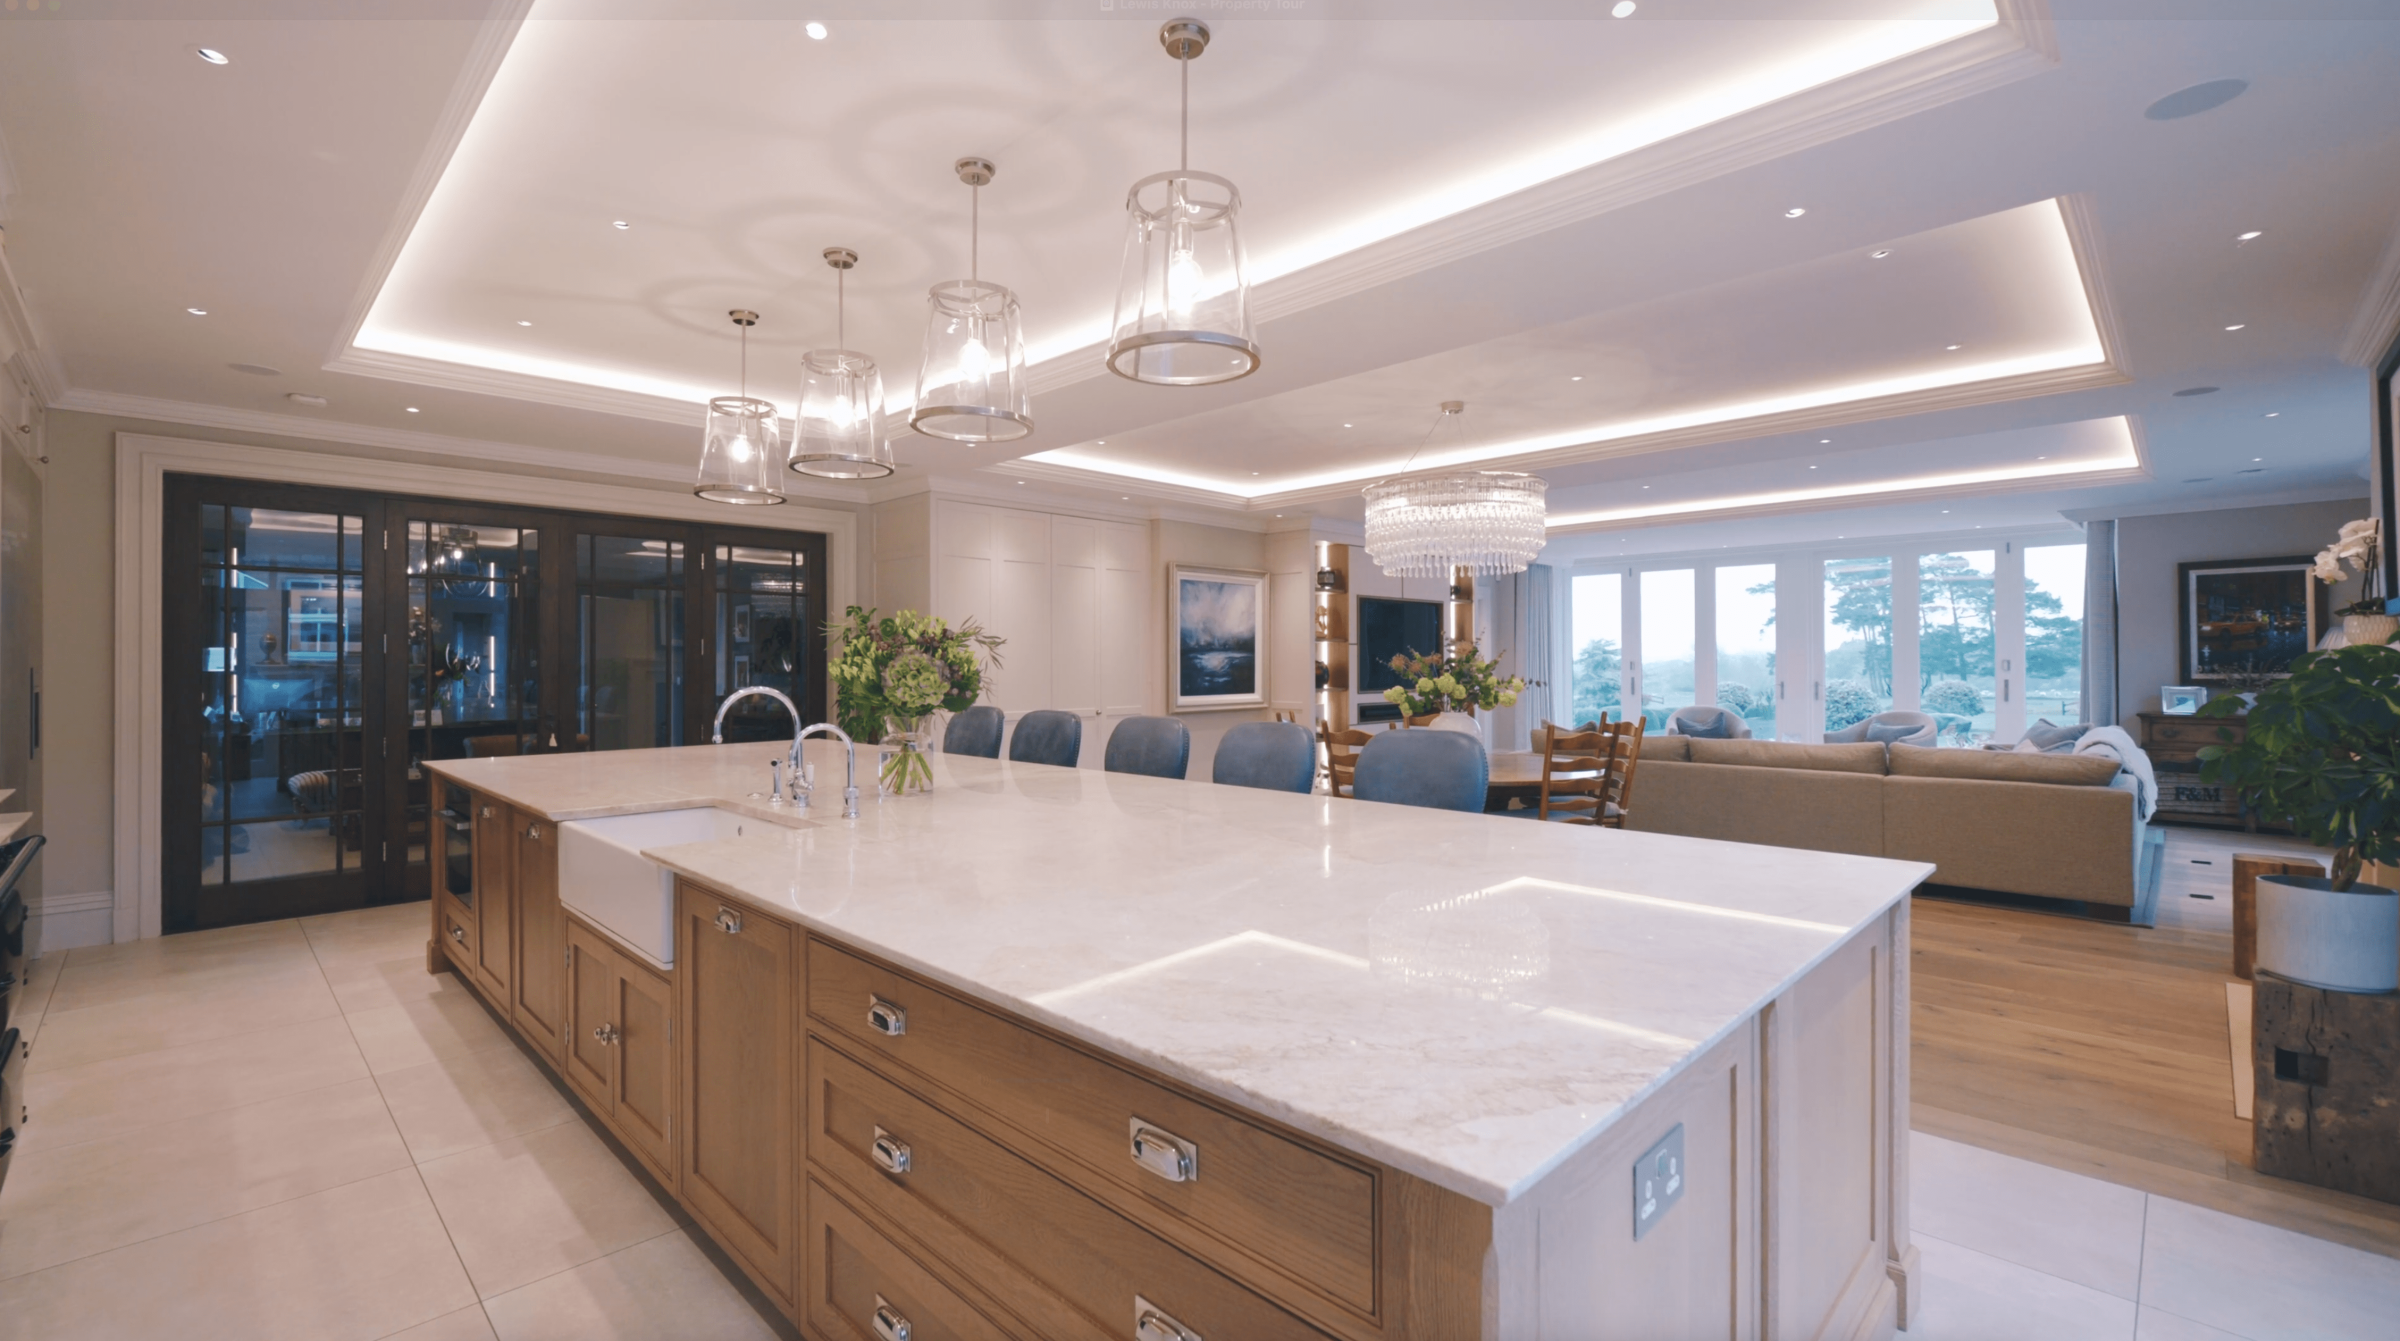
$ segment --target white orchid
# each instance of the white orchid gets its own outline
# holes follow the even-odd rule
[[[2339,529],[2338,538],[2343,541],[2350,541],[2364,537],[2371,541],[2379,535],[2379,519],[2371,517],[2359,519],[2345,524]]]
[[[2345,575],[2340,562],[2330,549],[2317,554],[2314,563],[2313,574],[2319,581],[2329,584],[2339,583]]]
[[[2315,555],[2312,574],[2320,581],[2330,584],[2341,582],[2348,575],[2343,566],[2345,562],[2355,566],[2362,576],[2375,565],[2379,549],[2380,527],[2379,518],[2368,517],[2344,524],[2340,529],[2336,542]]]

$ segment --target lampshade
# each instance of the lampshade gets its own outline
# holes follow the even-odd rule
[[[1522,572],[1546,544],[1546,481],[1532,474],[1445,468],[1382,480],[1365,489],[1365,549],[1386,576],[1450,579],[1460,567],[1480,577]],[[1440,437],[1462,438],[1463,401],[1447,401],[1415,458]]]
[[[755,311],[736,309],[727,314],[740,331],[741,359],[740,395],[711,399],[708,408],[695,494],[706,500],[737,505],[769,505],[782,503],[783,452],[780,423],[773,403],[746,395],[746,331],[761,319]]]
[[[968,279],[943,282],[929,289],[926,335],[910,423],[916,431],[936,438],[969,443],[1007,442],[1033,432],[1026,375],[1021,313],[1013,291],[979,279],[979,191],[997,172],[989,160],[969,157],[953,164],[959,179],[971,188],[970,271]]]
[[[795,418],[791,470],[813,476],[837,479],[874,479],[894,472],[892,448],[881,432],[883,392],[880,370],[869,356],[839,346],[846,343],[845,274],[859,259],[849,248],[833,247],[822,254],[837,274],[837,348],[812,351],[803,356],[801,394]]]

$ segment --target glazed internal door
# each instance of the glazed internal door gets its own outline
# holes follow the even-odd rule
[[[770,687],[790,697],[805,724],[826,720],[824,623],[832,616],[822,598],[825,551],[822,535],[754,532],[738,535],[716,532],[706,552],[705,579],[713,605],[711,631],[703,638],[711,672],[703,702],[704,721],[691,734],[695,742],[705,741],[717,710],[729,694],[748,685]],[[737,703],[722,725],[726,742],[789,740],[794,729],[790,716],[768,698],[754,696]]]

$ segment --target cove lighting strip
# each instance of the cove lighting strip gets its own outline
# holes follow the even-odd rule
[[[1907,493],[1952,491],[1976,486],[2139,469],[2142,465],[2128,422],[2121,416],[2109,422],[2119,443],[2100,456],[1870,481],[1706,498],[1628,508],[1551,514],[1546,525],[1552,530],[1706,513],[1722,513]]]

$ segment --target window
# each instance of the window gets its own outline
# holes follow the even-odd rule
[[[1604,715],[1619,716],[1622,688],[1622,577],[1616,573],[1574,575],[1570,588],[1570,638],[1572,649],[1571,699],[1563,726],[1598,721]]]
[[[1744,717],[1755,737],[1773,739],[1776,731],[1775,670],[1775,568],[1774,564],[1720,567],[1715,570],[1716,703]]]
[[[1937,719],[1940,745],[1977,746],[1992,738],[1998,705],[1994,616],[1995,596],[1995,551],[1930,553],[1919,558],[1919,666],[1921,707]]]
[[[1893,656],[1892,567],[1889,557],[1826,560],[1825,565],[1824,677],[1822,691],[1825,731],[1838,731],[1890,709],[1893,702]]]
[[[2028,720],[2046,718],[2060,724],[2081,721],[2081,649],[2084,610],[2085,550],[2084,544],[2034,546],[2024,551],[2025,575],[2025,697]]]
[[[1696,640],[1695,573],[1690,569],[1644,571],[1640,575],[1640,683],[1643,714],[1651,731],[1661,730],[1674,709],[1693,704],[1696,697]]]

